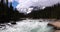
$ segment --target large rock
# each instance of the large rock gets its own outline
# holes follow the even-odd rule
[[[56,21],[48,23],[56,28],[54,29],[59,29],[60,31],[60,20],[58,20]]]
[[[60,32],[60,30],[56,30],[55,32]]]

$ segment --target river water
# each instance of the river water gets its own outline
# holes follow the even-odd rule
[[[50,22],[47,20],[43,21],[42,19],[37,20],[39,19],[27,19],[25,20],[24,20],[16,22],[18,24],[14,25],[13,25],[9,23],[8,22],[9,25],[6,24],[5,29],[2,29],[5,27],[0,28],[0,32],[53,32],[53,27],[46,25]],[[39,23],[39,21],[40,21],[40,22]]]

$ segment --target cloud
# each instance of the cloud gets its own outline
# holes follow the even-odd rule
[[[8,0],[8,2],[13,2],[15,0]]]
[[[37,6],[42,8],[51,6],[55,4],[60,3],[60,0],[14,0],[17,1],[19,3],[16,7],[19,12],[20,12],[22,8],[22,13],[26,12],[25,8],[26,9],[30,9],[28,8],[32,6]]]

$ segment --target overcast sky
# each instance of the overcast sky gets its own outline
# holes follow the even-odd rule
[[[35,6],[42,7],[46,7],[51,6],[55,4],[60,3],[60,0],[10,0],[8,1],[13,3],[13,7],[18,8],[16,9],[20,11],[21,8],[29,8],[31,6]]]

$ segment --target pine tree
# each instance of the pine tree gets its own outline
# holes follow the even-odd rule
[[[7,23],[12,21],[17,22],[15,21],[22,20],[20,18],[24,17],[24,14],[18,12],[16,8],[15,11],[12,6],[12,3],[10,3],[10,7],[8,7],[8,0],[6,0],[6,4],[3,3],[3,0],[1,0],[0,5],[0,23]]]
[[[50,19],[51,18],[60,19],[60,4],[59,3],[50,7],[47,7],[43,10],[41,10],[41,9],[37,11],[33,11],[29,14],[28,15],[29,18],[33,18],[36,19],[41,18],[45,19],[43,18],[47,19],[45,18]]]

